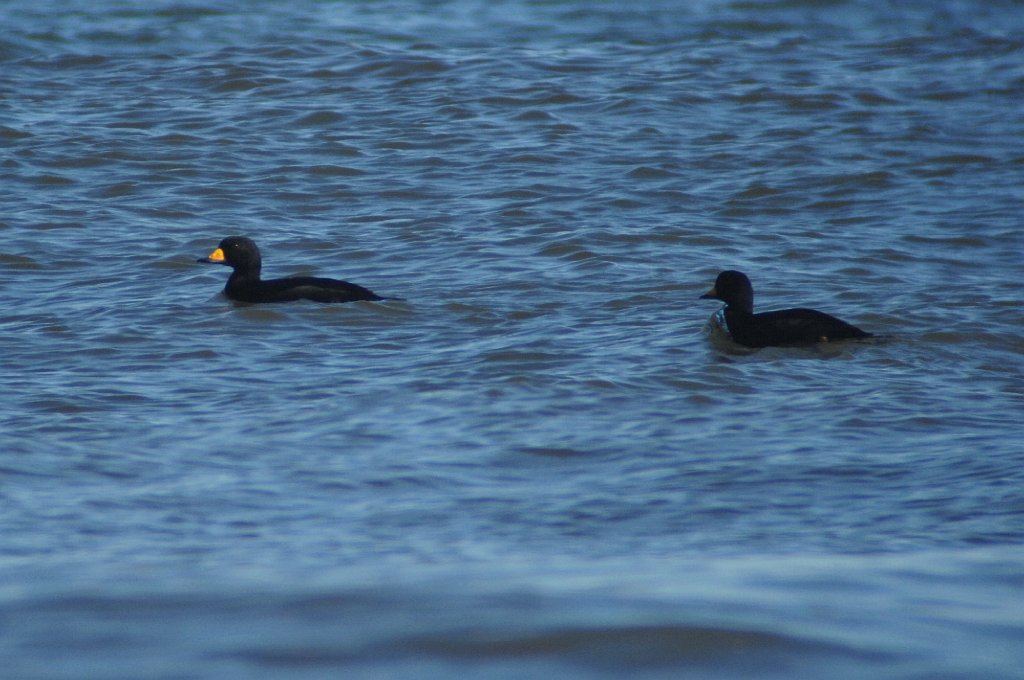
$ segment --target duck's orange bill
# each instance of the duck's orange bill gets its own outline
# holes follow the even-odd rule
[[[221,248],[217,248],[209,255],[207,259],[212,262],[223,262],[225,259],[224,253]]]

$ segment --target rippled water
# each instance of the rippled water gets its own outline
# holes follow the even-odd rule
[[[648,677],[1013,678],[1024,663],[1024,349],[1021,283],[1024,146],[1024,16],[1016,2],[505,2],[231,3],[48,2],[0,6],[0,445],[0,651],[12,678],[351,677]],[[712,332],[715,303],[697,299],[726,267],[750,274],[762,309],[809,305],[841,316],[879,337],[812,348],[743,350]],[[238,306],[220,296],[227,270],[194,262],[235,232],[261,244],[266,276],[308,273],[346,278],[404,302]]]

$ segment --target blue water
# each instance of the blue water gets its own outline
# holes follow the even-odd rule
[[[1021,290],[1024,135],[1024,14],[1016,2],[471,2],[120,3],[47,1],[0,5],[0,653],[8,678],[551,677],[1024,678],[1024,301]],[[750,274],[761,310],[807,305],[833,313],[875,334],[870,341],[751,351],[729,342],[711,320],[719,304],[697,298],[729,267]],[[246,234],[261,244],[265,275],[341,276],[402,302],[239,306],[220,295],[228,270],[195,262],[230,234]]]

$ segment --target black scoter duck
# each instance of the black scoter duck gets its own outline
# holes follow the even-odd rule
[[[335,279],[314,277],[293,277],[265,280],[261,280],[261,255],[254,241],[244,236],[232,236],[223,239],[215,250],[207,258],[200,258],[197,262],[222,264],[233,268],[224,290],[225,295],[232,300],[254,303],[284,302],[304,299],[320,302],[339,303],[355,301],[374,301],[386,299],[359,285]]]
[[[741,272],[730,270],[719,273],[713,288],[700,298],[725,301],[724,316],[729,333],[735,342],[750,347],[778,346],[824,342],[835,340],[871,337],[871,334],[826,313],[806,308],[798,308],[759,313],[753,313],[753,288],[747,276]]]

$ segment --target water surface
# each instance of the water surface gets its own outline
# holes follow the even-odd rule
[[[1024,507],[1021,173],[1024,156],[1024,18],[1013,3],[759,3],[413,2],[335,3],[289,3],[17,3],[0,9],[0,302],[0,592],[1,648],[13,678],[346,677],[680,677],[1021,677]],[[871,341],[745,351],[708,330],[715,303],[697,299],[726,267],[750,274],[760,309],[815,306],[878,334]],[[313,274],[343,277],[405,302],[239,306],[219,295],[228,271],[194,262],[236,232],[262,245],[265,275]]]

